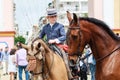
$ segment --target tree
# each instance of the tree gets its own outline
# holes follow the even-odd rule
[[[26,39],[22,36],[19,36],[15,37],[15,41],[14,39],[15,44],[18,42],[24,43],[25,44]]]

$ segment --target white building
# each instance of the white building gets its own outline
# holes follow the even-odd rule
[[[75,13],[79,16],[87,16],[96,18],[104,21],[109,25],[111,29],[113,29],[117,26],[114,26],[120,23],[114,24],[119,21],[118,18],[114,17],[116,16],[115,10],[118,10],[117,14],[118,12],[119,14],[119,6],[120,5],[116,4],[118,2],[119,4],[119,0],[54,0],[55,2],[55,7],[57,8],[58,12],[58,21],[66,26],[68,25],[68,21],[67,19],[66,12],[68,9],[71,13]],[[109,5],[108,3],[109,1]],[[117,5],[117,7],[115,6]]]
[[[68,20],[66,15],[66,11],[70,11],[71,13],[75,13],[79,16],[87,16],[88,10],[88,0],[55,0],[55,7],[57,8],[58,12],[58,22],[59,22],[65,25],[66,26],[68,26]]]
[[[100,19],[106,22],[110,27],[112,30],[115,26],[114,25],[114,12],[115,8],[114,7],[116,4],[113,2],[117,0],[88,0],[88,15],[89,17],[93,17],[99,19]],[[119,8],[119,7],[120,6],[116,7]]]
[[[12,48],[14,45],[14,38],[15,34],[14,27],[14,5],[13,0],[0,0],[0,48],[1,48],[5,49],[3,48],[7,46],[10,48]]]

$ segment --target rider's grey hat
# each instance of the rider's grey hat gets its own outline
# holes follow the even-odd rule
[[[57,15],[57,10],[54,8],[49,8],[51,9],[47,9],[47,14],[48,16],[52,16]]]

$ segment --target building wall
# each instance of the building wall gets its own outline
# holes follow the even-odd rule
[[[116,29],[120,29],[120,0],[114,0],[114,28]]]
[[[14,28],[14,24],[13,9],[13,0],[0,0],[0,49],[2,47],[4,50],[4,47],[8,46],[10,49],[14,46],[14,37],[15,33]]]
[[[103,0],[88,0],[88,16],[91,17],[92,17],[103,20]]]
[[[88,15],[89,17],[93,17],[104,21],[111,29],[113,29],[114,32],[120,32],[120,0],[88,0],[88,8]],[[81,1],[79,2],[86,1],[87,1],[87,0],[76,0],[73,2],[72,2],[73,0],[58,0],[59,2],[60,3],[56,3],[59,5],[62,1],[62,3],[68,2],[67,1],[74,3],[75,1]],[[84,6],[80,4],[80,15],[82,12],[82,7],[84,7]],[[74,7],[74,5],[73,5],[70,7],[66,7],[69,8],[70,8],[69,11],[71,8],[72,7]],[[63,22],[67,23],[69,23],[64,20],[62,23],[65,23]],[[59,10],[62,11],[67,11],[65,10]],[[66,16],[66,12],[64,15]],[[72,11],[74,10],[71,10],[71,12]],[[60,7],[56,7],[58,8]]]
[[[3,3],[2,7],[3,5],[3,12],[2,10],[3,14],[3,17],[4,15],[3,20],[3,24],[4,28],[1,30],[6,31],[6,30],[9,31],[13,31],[14,30],[13,26],[14,28],[14,24],[13,21],[14,23],[13,18],[14,20],[13,15],[13,0],[2,0],[2,5]]]
[[[89,17],[92,17],[102,20],[107,24],[108,24],[111,29],[115,28],[114,27],[114,0],[88,0],[88,13]]]
[[[88,16],[91,17],[95,17],[95,18],[103,20],[115,33],[119,33],[120,35],[120,0],[88,0]]]
[[[4,50],[4,47],[8,46],[10,50],[14,45],[14,32],[0,32],[0,48],[3,48]]]
[[[0,0],[0,29],[4,27],[2,27],[3,25],[3,21],[2,18],[3,20],[3,15],[2,10],[3,12],[2,3],[3,0]]]
[[[103,0],[103,15],[104,21],[108,24],[111,29],[114,29],[114,0]],[[109,3],[108,4],[108,2],[109,2]]]

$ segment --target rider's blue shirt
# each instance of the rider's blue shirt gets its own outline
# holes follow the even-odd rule
[[[41,38],[43,38],[46,34],[47,38],[47,42],[48,41],[51,39],[57,39],[61,42],[59,43],[63,43],[66,39],[66,34],[64,28],[65,27],[61,24],[56,22],[51,28],[50,24],[46,24],[43,28],[39,36]]]

